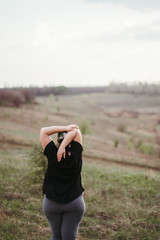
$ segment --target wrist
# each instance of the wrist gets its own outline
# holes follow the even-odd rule
[[[65,145],[62,143],[64,142],[62,142],[59,147],[58,149],[59,151],[63,151],[65,149]]]

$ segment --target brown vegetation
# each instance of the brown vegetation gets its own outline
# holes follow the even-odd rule
[[[34,94],[32,90],[28,88],[23,88],[17,89],[11,88],[13,89],[0,89],[0,106],[4,105],[5,106],[13,106],[18,107],[22,104],[25,103],[33,103],[34,99]]]

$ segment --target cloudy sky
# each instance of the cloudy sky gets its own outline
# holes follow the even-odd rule
[[[76,86],[107,85],[111,82],[125,82],[130,83],[142,81],[160,83],[160,0],[71,0],[6,0],[4,1],[0,0],[0,87],[23,86],[34,86],[55,85]]]

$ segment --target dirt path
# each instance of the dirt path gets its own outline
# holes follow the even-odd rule
[[[160,169],[158,169],[154,167],[147,166],[143,166],[136,164],[129,163],[117,161],[118,160],[109,160],[101,158],[93,157],[93,156],[91,157],[85,154],[83,158],[85,163],[90,164],[96,166],[102,167],[106,169],[110,169],[112,168],[117,169],[121,169],[133,171],[137,172],[138,171],[146,173],[149,173],[149,175],[154,175],[154,173],[159,175],[160,171]]]

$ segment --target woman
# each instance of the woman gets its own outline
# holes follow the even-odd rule
[[[44,196],[43,205],[43,210],[49,222],[52,234],[52,240],[73,240],[77,239],[78,229],[80,222],[85,211],[85,204],[83,196],[84,190],[81,181],[82,155],[83,148],[82,143],[82,136],[80,131],[77,125],[73,124],[65,126],[57,126],[45,127],[41,129],[40,134],[40,138],[44,153],[47,157],[48,161],[48,167],[45,176],[43,184],[43,192]],[[50,137],[53,133],[58,133],[58,149]]]

